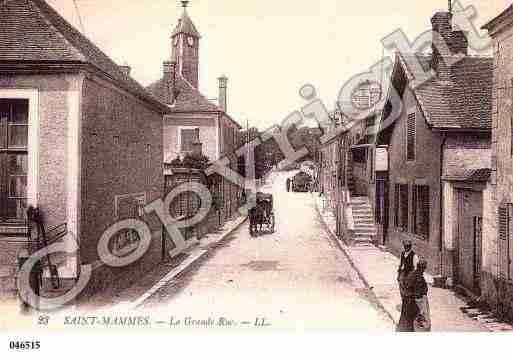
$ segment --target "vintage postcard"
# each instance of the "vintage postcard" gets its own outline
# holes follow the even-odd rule
[[[8,352],[37,352],[44,344],[36,337],[8,336],[14,332],[108,333],[150,332],[252,332],[330,330],[347,333],[444,332],[513,332],[513,6],[509,0],[350,1],[192,0],[0,0],[0,331],[6,335]]]

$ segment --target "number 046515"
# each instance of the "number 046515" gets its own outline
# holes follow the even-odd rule
[[[41,345],[40,346],[40,341],[10,341],[10,349],[13,350],[36,350],[40,349]]]

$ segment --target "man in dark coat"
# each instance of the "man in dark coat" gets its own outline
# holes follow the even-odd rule
[[[420,314],[422,314],[416,300],[421,300],[428,292],[428,286],[424,277],[424,273],[427,267],[427,262],[424,260],[420,260],[413,271],[407,275],[404,279],[402,298],[401,314],[399,322],[395,331],[402,332],[411,332],[415,331],[415,322]],[[428,326],[423,331],[430,331],[430,318],[422,318],[422,322],[423,326]],[[429,317],[429,308],[426,313]]]
[[[419,260],[418,257],[413,250],[411,239],[403,241],[404,250],[401,254],[400,261],[400,265],[398,269],[398,274],[397,278],[402,298],[404,295],[404,283],[409,274],[414,271],[417,266]]]
[[[287,192],[290,192],[290,182],[291,182],[290,178],[287,178],[286,182],[286,186]]]

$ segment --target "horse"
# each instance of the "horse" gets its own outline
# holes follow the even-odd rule
[[[250,234],[253,235],[258,232],[262,231],[263,224],[266,223],[267,219],[269,215],[269,208],[267,201],[258,201],[255,207],[254,207],[249,210],[250,228]]]

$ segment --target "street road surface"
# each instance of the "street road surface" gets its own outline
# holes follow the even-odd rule
[[[311,193],[286,193],[285,180],[295,172],[279,173],[275,175],[271,185],[262,190],[273,192],[276,220],[276,232],[254,238],[250,237],[247,223],[233,233],[204,260],[199,263],[179,279],[164,287],[149,300],[142,310],[164,319],[172,317],[183,322],[185,318],[202,319],[222,317],[239,322],[249,322],[248,327],[254,327],[256,318],[265,318],[265,324],[270,324],[269,328],[308,329],[393,330],[393,324],[376,305],[341,250],[326,232],[318,216]]]

